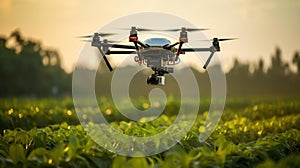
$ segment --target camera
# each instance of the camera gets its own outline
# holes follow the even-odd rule
[[[165,85],[165,78],[164,76],[160,76],[156,74],[153,74],[147,78],[147,84],[150,85],[161,85],[161,86]]]

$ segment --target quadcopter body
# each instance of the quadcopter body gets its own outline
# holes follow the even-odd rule
[[[92,46],[97,47],[105,62],[110,71],[114,71],[110,64],[106,56],[106,55],[119,54],[135,54],[134,60],[140,65],[144,64],[153,70],[153,74],[147,78],[147,84],[152,85],[165,85],[165,79],[164,75],[175,72],[172,66],[181,62],[179,56],[188,52],[210,52],[210,55],[202,68],[206,69],[209,63],[215,52],[220,51],[219,41],[233,40],[234,38],[221,39],[215,38],[212,39],[212,46],[205,48],[183,48],[183,44],[188,42],[188,32],[205,30],[207,29],[187,28],[183,27],[180,29],[158,30],[131,27],[130,31],[129,40],[134,45],[126,45],[111,43],[105,38],[102,42],[100,38],[102,36],[113,35],[109,33],[94,33],[94,35],[84,36],[80,37],[92,37],[91,44]],[[139,41],[138,36],[138,31],[180,31],[179,37],[178,41],[172,44],[168,39],[164,38],[149,38],[143,42]],[[117,51],[113,50],[109,50],[112,48],[127,49]]]

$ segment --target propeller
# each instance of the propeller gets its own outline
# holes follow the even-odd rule
[[[213,40],[216,39],[219,41],[224,41],[235,40],[239,38],[224,38],[218,39],[220,38],[213,38],[213,39],[203,40],[198,40],[201,41],[215,41]]]
[[[160,30],[163,31],[168,31],[172,32],[181,31],[186,31],[191,32],[200,31],[209,30],[205,28],[187,28],[183,27],[179,29],[172,29]]]
[[[141,31],[159,31],[155,29],[141,28],[134,27],[134,30]],[[121,28],[121,30],[132,30],[132,28]]]
[[[106,42],[111,43],[117,43],[121,41],[119,41],[111,40],[107,40]],[[82,40],[80,41],[88,42],[92,42],[92,40]],[[105,38],[102,42],[106,43],[105,42],[105,40],[106,40]]]
[[[183,30],[181,31],[186,31],[190,32],[199,31],[207,30],[209,29],[201,28],[186,28],[184,27],[176,29],[157,29],[141,28],[136,28],[135,26],[135,30],[142,32],[143,31],[165,31],[174,32],[179,31]],[[123,30],[132,30],[132,28],[120,28]]]
[[[101,36],[103,37],[108,36],[115,35],[115,33],[98,33],[100,37]],[[93,35],[89,35],[77,36],[77,38],[89,38],[94,37],[94,33]]]

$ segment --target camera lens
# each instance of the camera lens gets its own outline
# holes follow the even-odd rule
[[[148,77],[147,80],[147,84],[153,85],[157,85],[159,82],[159,81],[156,75],[152,75]]]
[[[153,74],[147,78],[147,84],[150,85],[164,85],[165,83],[165,77],[163,76],[158,76],[154,74]]]

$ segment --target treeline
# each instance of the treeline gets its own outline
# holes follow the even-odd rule
[[[67,74],[61,67],[61,60],[59,54],[56,50],[44,48],[40,42],[30,39],[25,39],[18,30],[11,32],[10,37],[0,37],[0,97],[13,97],[17,96],[34,97],[40,97],[64,95],[65,94],[70,95],[71,91],[71,74]]]
[[[285,95],[300,96],[300,57],[299,52],[295,52],[290,61],[288,62],[283,61],[284,54],[283,56],[281,49],[278,46],[275,50],[274,54],[272,54],[270,58],[271,64],[267,69],[264,62],[261,58],[252,72],[250,72],[250,64],[245,64],[241,63],[237,60],[234,61],[234,66],[227,74],[228,89],[228,93],[234,95],[271,95],[276,96]],[[295,65],[297,68],[296,72],[291,70],[291,65]]]

